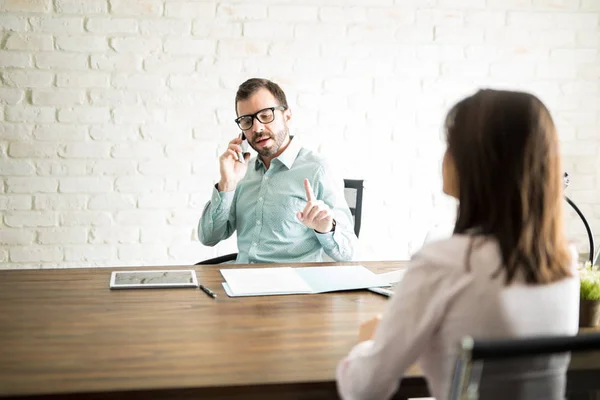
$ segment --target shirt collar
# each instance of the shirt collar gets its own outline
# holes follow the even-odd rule
[[[272,163],[276,160],[278,160],[285,166],[290,170],[299,153],[301,149],[301,145],[298,139],[291,135],[290,142],[287,148],[277,157],[270,162]],[[264,163],[258,155],[255,162],[255,169],[259,169],[262,165],[264,169]]]

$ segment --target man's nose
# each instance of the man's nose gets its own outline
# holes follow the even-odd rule
[[[251,130],[255,133],[264,131],[264,124],[259,121],[258,118],[253,118],[253,124]]]

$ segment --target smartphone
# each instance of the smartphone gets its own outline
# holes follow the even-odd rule
[[[242,163],[245,163],[244,155],[247,151],[248,153],[248,144],[245,135],[241,132],[239,138],[242,139],[241,148],[242,146],[242,152],[238,152],[237,157],[238,155],[238,161]]]

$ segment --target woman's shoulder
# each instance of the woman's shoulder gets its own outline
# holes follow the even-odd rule
[[[427,269],[433,273],[437,271],[443,274],[451,274],[455,271],[457,275],[471,274],[484,276],[488,278],[495,273],[502,264],[502,256],[497,240],[489,236],[466,234],[455,234],[447,238],[430,242],[424,245],[411,259],[411,265]],[[573,275],[577,277],[577,251],[574,246],[569,246],[572,261],[571,268]]]
[[[412,258],[415,264],[420,265],[426,265],[430,268],[443,268],[447,273],[451,268],[460,271],[466,271],[467,257],[472,262],[489,264],[497,268],[500,259],[500,255],[497,243],[494,239],[480,235],[454,234],[451,237],[430,242],[424,245]]]

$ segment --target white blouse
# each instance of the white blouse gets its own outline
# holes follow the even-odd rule
[[[578,330],[579,296],[579,280],[576,274],[577,256],[573,249],[573,270],[575,276],[552,284],[533,286],[523,284],[524,280],[517,276],[510,286],[504,286],[504,272],[492,277],[502,263],[499,249],[495,240],[478,240],[472,251],[470,260],[471,272],[466,270],[466,255],[472,236],[455,235],[448,239],[427,244],[412,258],[410,266],[389,302],[372,339],[356,345],[337,367],[337,379],[338,391],[343,399],[388,399],[394,394],[404,373],[411,364],[418,363],[427,379],[431,395],[440,400],[447,398],[461,339],[467,335],[482,339],[504,338],[551,334],[576,334]]]

